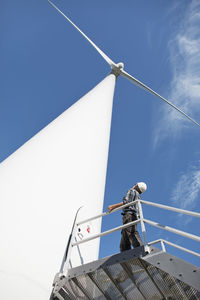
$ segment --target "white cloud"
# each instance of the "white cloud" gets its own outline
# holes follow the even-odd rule
[[[191,167],[190,167],[188,171],[181,175],[179,180],[174,188],[172,193],[171,200],[175,205],[184,209],[186,209],[190,210],[194,209],[197,203],[200,199],[200,167],[195,166]]]
[[[167,97],[171,102],[195,119],[195,115],[199,122],[200,111],[200,29],[200,1],[196,0],[190,1],[190,3],[180,26],[179,31],[175,33],[173,38],[169,41],[170,62],[172,69],[172,76],[171,87]],[[189,127],[192,123],[176,111],[165,105],[162,109],[161,114],[161,119],[159,129],[157,127],[156,132],[155,143],[169,135],[177,136],[184,128]]]

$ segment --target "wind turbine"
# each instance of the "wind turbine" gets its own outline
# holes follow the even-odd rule
[[[0,233],[3,243],[0,244],[0,263],[1,267],[0,278],[0,292],[2,299],[31,300],[40,300],[47,299],[52,289],[52,281],[58,269],[70,235],[75,216],[79,212],[78,218],[82,220],[102,213],[106,176],[113,97],[116,79],[120,74],[135,84],[153,94],[170,105],[198,126],[200,125],[167,100],[139,81],[124,71],[123,63],[116,64],[100,49],[67,17],[49,0],[48,0],[84,37],[98,52],[111,67],[111,73],[96,86],[49,124],[0,164],[0,197],[1,201],[0,220]],[[99,240],[96,239],[73,249],[70,259],[70,266],[75,267],[98,259],[99,249]],[[86,238],[91,234],[100,233],[101,221],[95,220],[81,226],[81,233]],[[82,193],[75,193],[77,186]],[[87,230],[89,224],[90,234]]]
[[[195,124],[200,127],[200,124],[175,105],[165,98],[149,87],[128,73],[124,70],[124,65],[122,62],[118,63],[113,62],[93,41],[74,23],[53,3],[49,0],[48,1],[62,16],[76,28],[79,32],[96,50],[103,58],[109,65],[111,68],[112,73],[117,77],[121,75],[128,79],[133,83],[143,89],[147,91],[166,103],[176,110],[184,116]]]

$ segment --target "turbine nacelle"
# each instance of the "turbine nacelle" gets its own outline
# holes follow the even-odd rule
[[[119,76],[121,74],[121,70],[122,72],[124,68],[124,63],[120,62],[116,64],[112,64],[111,66],[112,72],[115,76]]]
[[[120,62],[117,64],[117,67],[120,69],[124,69],[124,63]]]

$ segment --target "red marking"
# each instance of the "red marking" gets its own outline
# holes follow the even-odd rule
[[[90,233],[90,226],[88,224],[87,228],[87,232]]]

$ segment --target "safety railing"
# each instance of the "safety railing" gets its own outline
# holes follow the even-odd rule
[[[68,247],[69,251],[66,255],[65,265],[69,263],[70,255],[72,248],[81,244],[104,236],[131,226],[139,223],[141,224],[141,228],[145,250],[145,251],[149,251],[149,246],[157,243],[161,243],[162,251],[166,251],[165,244],[169,245],[178,249],[199,257],[200,257],[200,254],[191,250],[187,249],[183,247],[165,240],[161,239],[147,243],[145,223],[157,228],[165,230],[196,241],[200,242],[200,236],[185,232],[178,229],[155,222],[144,218],[142,208],[142,204],[153,206],[159,208],[172,211],[177,213],[184,214],[195,217],[200,218],[200,213],[192,211],[190,211],[161,204],[147,201],[143,200],[138,200],[131,202],[113,210],[110,212],[106,212],[84,220],[80,221],[76,223],[77,229],[81,225],[90,221],[97,220],[95,219],[101,218],[116,212],[122,209],[131,205],[136,205],[138,208],[140,218],[137,220],[124,225],[119,226],[103,232],[99,233],[87,238],[77,241],[73,237],[70,239],[70,243]],[[73,234],[75,234],[75,230],[73,230]]]

